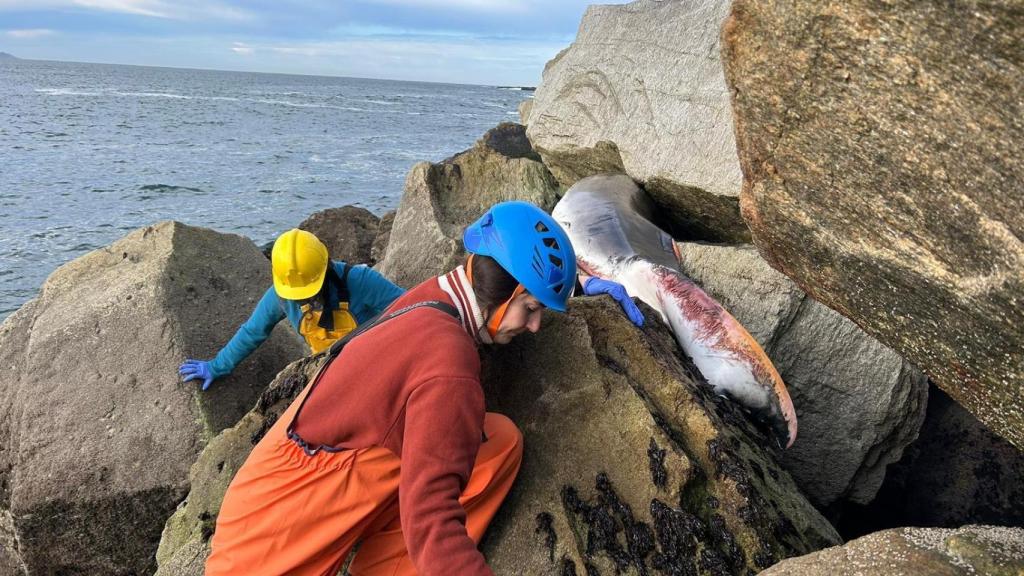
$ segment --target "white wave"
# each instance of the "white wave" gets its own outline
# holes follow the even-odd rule
[[[247,99],[252,102],[253,102],[303,108],[315,108],[334,109],[352,111],[366,111],[366,109],[354,107],[338,106],[313,103],[300,103],[283,100],[267,99]]]
[[[140,97],[158,97],[176,99],[193,99],[193,97],[184,95],[168,93],[154,92],[122,92],[116,91],[112,93],[119,96]]]
[[[95,96],[102,95],[98,92],[93,92],[79,91],[63,88],[36,88],[36,92],[48,95],[72,95]]]

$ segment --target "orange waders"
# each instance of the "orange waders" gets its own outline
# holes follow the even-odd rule
[[[356,542],[363,541],[349,570],[353,576],[417,574],[407,552],[399,520],[398,493],[401,460],[388,449],[377,447],[331,452],[320,450],[311,455],[287,437],[288,426],[311,387],[307,387],[256,447],[234,478],[221,506],[205,575],[336,575]],[[522,434],[506,416],[487,412],[483,428],[487,441],[481,444],[468,484],[459,500],[467,512],[467,533],[477,544],[512,485],[522,459]]]

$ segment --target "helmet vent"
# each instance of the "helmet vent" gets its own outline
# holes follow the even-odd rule
[[[558,242],[554,237],[543,238],[543,243],[549,248],[556,250],[559,250]]]
[[[543,270],[544,270],[542,258],[539,251],[536,246],[534,246],[532,262],[532,267],[537,274],[542,278],[544,277]]]
[[[542,222],[538,221],[535,226],[535,230],[538,232],[545,233],[549,232],[549,230],[547,226]]]
[[[561,268],[563,263],[562,259],[558,257],[553,254],[549,254],[549,259],[552,264],[556,267]]]

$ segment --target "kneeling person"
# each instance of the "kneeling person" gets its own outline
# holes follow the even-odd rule
[[[272,249],[273,286],[267,290],[250,317],[212,361],[187,359],[178,370],[185,380],[202,380],[202,390],[208,389],[213,380],[230,374],[238,364],[259,347],[270,335],[275,325],[286,317],[294,328],[306,341],[313,353],[321,352],[364,322],[376,316],[402,294],[403,290],[372,269],[364,266],[352,266],[344,262],[330,260],[326,246],[313,233],[293,228],[277,238]]]

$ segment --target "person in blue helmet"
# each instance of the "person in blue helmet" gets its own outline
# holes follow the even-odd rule
[[[524,332],[538,332],[545,308],[563,313],[577,280],[576,255],[565,232],[551,216],[525,201],[498,203],[465,230],[463,238],[468,255],[462,266],[417,285],[395,301],[379,319],[361,326],[331,348],[331,357],[255,448],[231,482],[220,509],[206,567],[206,575],[336,574],[358,542],[358,550],[348,569],[353,576],[469,575],[488,576],[492,573],[477,545],[516,478],[522,457],[522,434],[506,416],[485,412],[478,345],[505,344]]]
[[[275,325],[286,318],[307,343],[313,353],[321,352],[362,323],[376,316],[402,294],[403,290],[372,269],[331,260],[326,247],[313,233],[294,228],[277,237],[271,253],[273,284],[265,293],[249,318],[212,361],[188,359],[181,365],[179,372],[185,381],[200,380],[205,391],[214,380],[230,374],[238,364],[259,347],[270,335]]]

